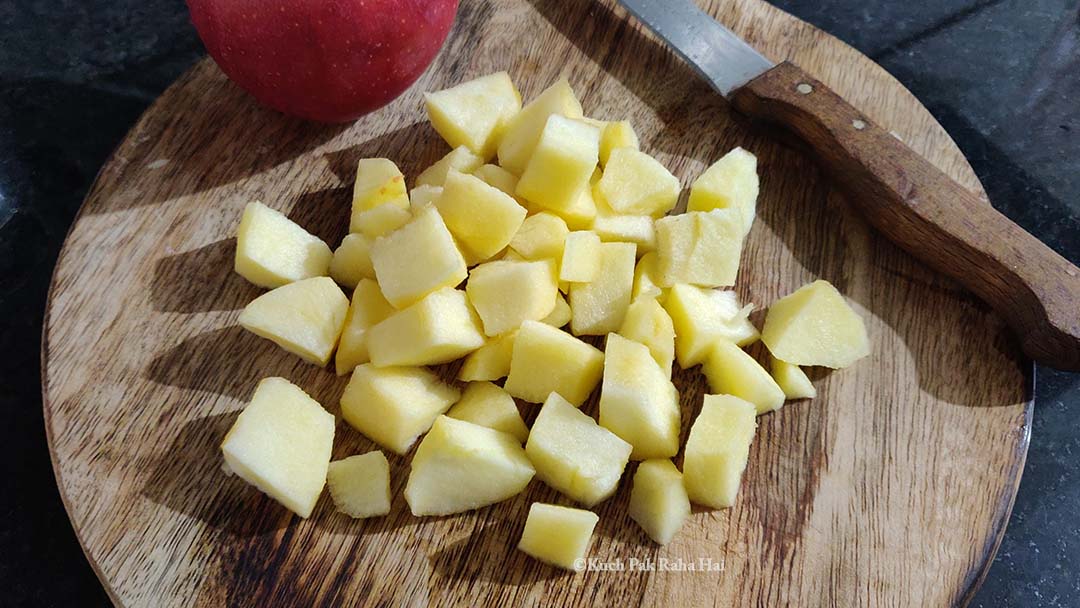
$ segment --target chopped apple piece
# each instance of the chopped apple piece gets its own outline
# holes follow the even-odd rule
[[[461,398],[446,414],[449,417],[470,422],[506,433],[516,438],[521,444],[527,440],[529,432],[512,397],[502,388],[489,382],[470,382],[466,388]]]
[[[677,284],[671,288],[663,304],[674,324],[676,353],[680,366],[685,369],[701,363],[705,358],[711,344],[720,339],[744,346],[756,341],[759,335],[757,330],[748,318],[753,309],[752,303],[740,308],[734,291],[709,289],[683,284]]]
[[[331,462],[327,472],[327,484],[337,511],[354,518],[364,518],[385,515],[391,511],[391,497],[389,479],[389,464],[384,454],[378,450],[359,455],[354,455],[338,461]]]
[[[440,415],[418,447],[411,464],[411,470],[404,494],[413,515],[417,516],[454,514],[501,502],[523,491],[536,472],[518,441],[511,435],[473,423]]]
[[[418,302],[391,315],[368,330],[367,345],[371,362],[378,366],[413,365],[430,365],[447,362],[465,355],[483,346],[484,340],[479,319],[467,299],[465,292],[447,287],[430,294]]]
[[[563,78],[544,90],[538,97],[531,101],[509,121],[498,147],[498,155],[499,165],[518,176],[522,174],[540,139],[548,119],[552,115],[560,115],[570,118],[581,118],[582,109],[567,80]]]
[[[539,322],[525,321],[514,339],[510,370],[504,386],[506,391],[516,398],[535,403],[543,403],[552,392],[557,392],[575,406],[580,406],[601,380],[604,356],[602,351],[558,329]]]
[[[344,237],[340,245],[334,252],[329,268],[330,276],[340,284],[348,288],[355,288],[361,279],[374,279],[376,275],[370,256],[370,251],[373,240],[362,234],[349,234]]]
[[[410,192],[410,209],[414,214],[425,206],[433,204],[441,195],[443,190],[442,186],[421,185],[413,188]]]
[[[772,357],[771,372],[773,378],[789,400],[809,398],[815,398],[817,394],[816,389],[804,371],[798,366]]]
[[[558,328],[562,328],[569,323],[572,317],[572,312],[570,306],[561,294],[556,294],[556,303],[555,307],[550,314],[543,318],[541,322]]]
[[[712,165],[696,179],[692,186],[688,202],[688,211],[706,211],[731,208],[739,210],[742,221],[744,235],[749,232],[755,216],[756,201],[759,189],[756,156],[737,146]]]
[[[612,121],[604,124],[601,134],[599,161],[601,166],[606,166],[614,149],[626,147],[639,150],[639,140],[629,121],[622,121]]]
[[[371,364],[362,364],[355,368],[340,400],[342,415],[347,423],[380,445],[398,454],[406,453],[419,436],[428,430],[437,417],[446,411],[461,396],[457,389],[443,384],[435,374],[424,368],[412,367],[375,367]]]
[[[596,215],[593,221],[592,230],[605,242],[625,242],[637,244],[637,253],[642,254],[655,250],[656,244],[655,219],[649,216],[620,214],[611,210],[602,197],[594,193],[594,199],[596,207]]]
[[[680,414],[677,391],[670,378],[654,360],[646,346],[613,333],[607,336],[603,379],[599,409],[599,423],[633,446],[631,460],[673,457],[679,450]]]
[[[635,268],[632,296],[633,301],[642,298],[655,298],[662,303],[666,297],[666,290],[659,287],[658,262],[658,257],[655,251],[650,251],[640,257]]]
[[[411,221],[394,232],[376,240],[371,248],[371,258],[378,282],[387,300],[398,309],[403,308],[418,301],[430,293],[442,288],[456,286],[468,276],[464,259],[438,210],[431,206],[419,210]]]
[[[485,335],[496,336],[516,329],[526,320],[540,321],[552,312],[556,304],[558,293],[555,264],[552,260],[532,261],[504,261],[500,260],[482,264],[472,269],[466,287],[469,300],[482,320]]]
[[[742,475],[747,463],[750,445],[756,429],[756,414],[754,405],[731,395],[705,395],[701,411],[693,424],[685,447],[683,479],[690,501],[713,508],[725,508],[733,505],[740,485]]]
[[[514,341],[517,332],[510,332],[491,339],[478,349],[467,356],[459,372],[458,379],[466,382],[486,380],[490,381],[505,377],[509,373]]]
[[[632,446],[607,429],[597,424],[591,417],[580,411],[554,391],[544,403],[534,423],[525,448],[540,480],[574,500],[590,507],[611,496],[615,490],[632,451]]]
[[[683,481],[683,476],[669,459],[654,459],[640,463],[634,476],[629,505],[629,514],[645,531],[652,540],[663,546],[669,543],[691,513],[690,503]]]
[[[385,300],[376,282],[369,279],[362,279],[354,290],[335,357],[335,366],[337,375],[342,376],[349,373],[358,365],[369,361],[367,345],[367,332],[372,327],[395,313],[395,309]]]
[[[324,487],[330,461],[335,425],[334,416],[299,388],[282,378],[271,377],[260,381],[249,403],[239,415],[220,446],[228,469],[301,517],[309,517]]]
[[[762,340],[774,356],[792,364],[806,366],[823,366],[836,369],[845,367],[870,354],[870,346],[863,320],[851,308],[840,293],[827,281],[817,280],[778,300],[769,309],[762,332]]]
[[[415,187],[426,185],[442,187],[450,171],[454,170],[466,174],[471,173],[485,163],[483,159],[472,152],[466,146],[458,146],[442,158],[423,171],[416,178]]]
[[[451,147],[464,146],[486,160],[494,155],[501,135],[509,121],[521,108],[521,97],[506,71],[499,72],[459,84],[451,88],[432,93],[425,93],[426,108],[433,127]]]
[[[349,300],[334,281],[328,277],[315,277],[287,284],[265,293],[248,304],[239,315],[239,324],[252,333],[272,341],[277,345],[311,363],[323,366],[327,364],[338,342],[349,307]]]
[[[588,283],[571,283],[569,295],[569,303],[572,311],[571,330],[575,335],[602,335],[616,331],[621,327],[630,303],[635,261],[635,245],[627,243],[602,243],[600,247],[600,272],[594,280]]]
[[[714,287],[735,285],[743,243],[742,221],[738,211],[731,209],[717,209],[709,212],[692,212],[661,218],[655,222],[658,258],[658,269],[662,287],[669,287],[679,282],[703,286]]]
[[[563,251],[560,257],[561,261],[559,280],[569,282],[589,282],[595,279],[600,270],[600,239],[593,231],[574,231],[567,234],[565,238]]]
[[[412,216],[409,207],[402,208],[394,204],[387,203],[353,215],[350,227],[350,232],[360,232],[372,239],[385,235],[399,228],[408,222]]]
[[[565,220],[558,216],[548,212],[540,212],[525,219],[509,244],[510,247],[525,258],[530,260],[553,259],[558,264],[561,259],[566,237],[569,232]]]
[[[238,230],[234,268],[236,272],[255,285],[268,288],[275,288],[296,281],[328,274],[333,256],[325,242],[312,235],[281,213],[256,201],[246,205]]]
[[[356,176],[353,189],[352,212],[353,219],[361,212],[386,204],[390,204],[403,208],[408,208],[408,200],[407,191],[403,174],[391,160],[384,158],[365,158],[358,161]]]
[[[575,231],[586,230],[591,227],[595,219],[597,212],[596,205],[592,195],[592,187],[585,187],[574,201],[568,206],[564,208],[551,211],[563,218],[566,222],[569,229]]]
[[[516,193],[530,202],[546,209],[564,209],[572,205],[589,183],[589,179],[597,164],[599,144],[599,131],[592,126],[557,115],[551,115],[518,183]]]
[[[618,333],[624,337],[645,345],[653,358],[667,377],[671,376],[673,363],[675,356],[675,332],[672,319],[655,298],[642,298],[631,302],[623,323]]]
[[[637,215],[662,216],[675,206],[680,192],[679,180],[657,161],[650,156],[632,147],[619,147],[611,151],[610,157],[605,165],[603,175],[597,184],[595,196],[599,194],[611,209],[620,214]]]
[[[755,405],[758,415],[779,409],[784,405],[785,394],[772,377],[755,359],[734,344],[725,340],[717,340],[711,346],[703,364],[702,370],[713,392],[732,395]]]
[[[446,178],[441,195],[435,203],[448,228],[464,249],[469,252],[474,260],[481,261],[489,259],[508,245],[521,226],[527,211],[510,196],[474,176],[451,170]]]
[[[582,571],[584,567],[584,558],[589,546],[592,534],[599,517],[591,511],[542,503],[533,503],[530,508],[518,547],[523,552],[539,560],[554,566],[573,571]]]

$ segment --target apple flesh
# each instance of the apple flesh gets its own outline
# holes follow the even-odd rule
[[[209,53],[227,76],[266,106],[294,116],[324,122],[347,122],[384,106],[410,86],[430,64],[446,38],[457,10],[458,0],[345,0],[334,2],[235,0],[187,0],[192,22]]]

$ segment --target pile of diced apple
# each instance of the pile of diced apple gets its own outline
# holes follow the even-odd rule
[[[241,326],[320,367],[333,360],[337,376],[350,376],[339,403],[343,421],[385,450],[413,458],[403,496],[415,516],[454,514],[500,502],[523,492],[534,477],[587,509],[614,495],[629,461],[636,461],[628,513],[656,543],[669,543],[691,512],[690,502],[718,509],[734,506],[759,415],[780,409],[786,401],[817,396],[803,366],[845,367],[870,352],[863,322],[831,284],[815,280],[772,304],[760,330],[748,319],[754,305],[740,303],[734,291],[744,243],[753,226],[758,190],[756,157],[739,147],[724,155],[691,183],[686,212],[672,214],[683,188],[678,178],[645,151],[629,122],[587,118],[567,81],[561,79],[525,105],[507,73],[495,73],[425,97],[431,124],[453,149],[417,176],[411,191],[394,161],[380,157],[358,160],[348,233],[335,251],[282,214],[256,201],[246,207],[239,226],[235,270],[268,291],[251,302],[238,317]],[[281,378],[264,379],[221,446],[229,469],[298,514],[309,517],[326,483],[338,510],[356,518],[384,515],[391,510],[390,466],[380,450],[330,462],[335,418],[297,387]],[[519,547],[538,559],[566,568],[579,568],[598,516],[586,510],[536,502],[529,511]],[[682,406],[671,372],[676,361],[683,370],[700,365],[710,388],[684,446],[680,441]],[[462,359],[456,383],[447,383],[427,367]],[[771,354],[771,373],[742,348],[760,340]],[[581,409],[599,387],[597,418]],[[529,429],[521,409],[539,409]],[[582,337],[603,336],[603,350]]]

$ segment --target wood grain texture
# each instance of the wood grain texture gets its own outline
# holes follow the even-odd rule
[[[785,61],[733,93],[732,105],[749,116],[777,123],[799,135],[826,167],[832,177],[847,186],[869,222],[890,239],[938,271],[959,282],[978,295],[1008,321],[1020,339],[1024,353],[1038,362],[1061,369],[1080,372],[1080,269],[943,173],[796,65]]]
[[[400,100],[348,127],[310,126],[261,109],[206,60],[187,73],[147,111],[102,171],[67,239],[55,273],[42,348],[45,413],[58,483],[80,542],[114,601],[125,606],[378,605],[956,606],[970,598],[1000,539],[1022,470],[1030,428],[1029,363],[1021,357],[1002,320],[952,282],[931,272],[869,228],[809,156],[788,148],[740,116],[617,7],[583,0],[463,1],[455,27],[434,66]],[[279,374],[300,385],[336,414],[344,382],[237,328],[237,311],[260,292],[231,271],[235,231],[244,203],[260,198],[334,244],[345,232],[355,161],[372,154],[394,158],[410,176],[446,151],[423,117],[421,93],[503,68],[511,73],[528,99],[560,75],[567,75],[591,116],[632,119],[644,146],[688,185],[702,169],[737,144],[757,153],[762,180],[758,217],[743,253],[738,294],[763,307],[815,277],[831,280],[866,318],[874,353],[851,369],[814,377],[820,396],[762,417],[738,504],[728,511],[697,510],[670,546],[655,547],[627,516],[628,484],[596,509],[600,516],[590,555],[601,560],[709,559],[725,564],[722,572],[591,572],[573,576],[538,563],[514,549],[531,501],[564,501],[538,481],[508,502],[457,517],[412,518],[402,497],[408,460],[390,455],[394,511],[385,518],[357,522],[334,513],[327,495],[305,522],[221,470],[218,445],[260,378]],[[833,38],[757,0],[723,0],[706,8],[775,60],[793,59],[968,188],[979,190],[978,181],[955,146],[922,105],[880,68]],[[679,373],[685,436],[705,387],[699,369]],[[339,422],[335,458],[373,449],[374,445]]]

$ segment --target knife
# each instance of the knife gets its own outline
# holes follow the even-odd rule
[[[959,282],[1001,314],[1017,335],[1024,353],[1039,363],[1065,370],[1080,371],[1080,270],[876,124],[826,86],[789,61],[775,64],[696,6],[692,0],[619,0],[625,8],[671,47],[742,114],[786,128],[808,145],[825,169],[848,191],[857,195],[850,198],[879,232],[928,265]]]

